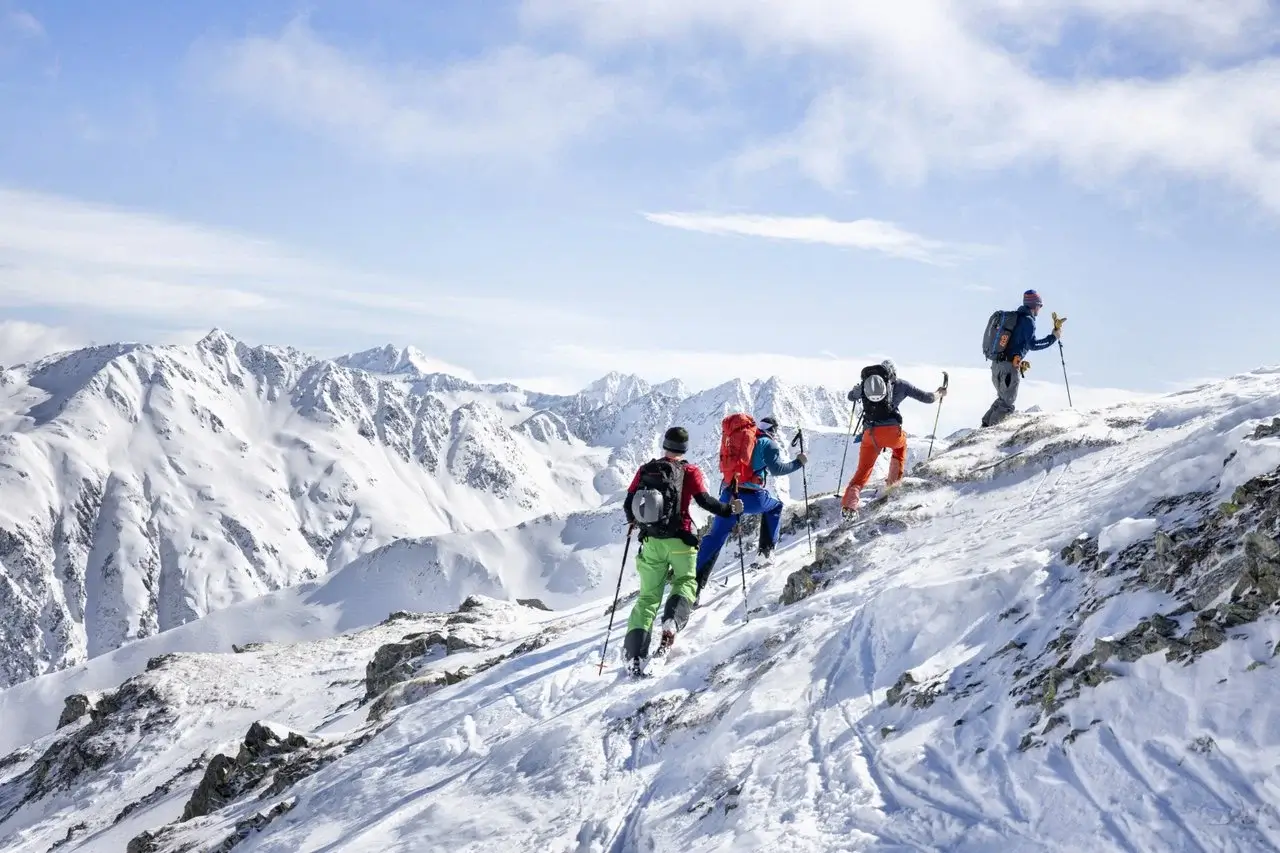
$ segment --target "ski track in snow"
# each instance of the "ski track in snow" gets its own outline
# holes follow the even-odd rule
[[[1241,440],[1280,405],[1280,376],[1261,373],[1235,379],[1205,402],[1170,397],[1093,414],[1025,415],[934,457],[925,474],[958,476],[995,461],[987,479],[905,488],[869,518],[845,529],[857,542],[852,562],[831,569],[832,585],[791,606],[777,603],[788,575],[811,561],[804,533],[783,540],[772,567],[747,573],[744,601],[736,544],[731,540],[686,630],[649,678],[632,680],[622,672],[621,645],[629,602],[618,607],[604,675],[596,673],[608,618],[600,600],[555,613],[518,613],[515,638],[554,623],[564,628],[552,641],[391,713],[389,726],[361,748],[295,784],[296,807],[237,845],[237,853],[445,850],[468,853],[641,853],[763,850],[810,851],[1186,851],[1276,850],[1280,841],[1280,709],[1273,709],[1280,669],[1268,660],[1280,635],[1280,620],[1269,614],[1188,666],[1148,654],[1061,707],[1065,726],[1026,751],[1018,745],[1037,716],[1010,696],[1019,657],[1003,649],[1015,640],[1036,653],[1061,632],[1085,596],[1084,573],[1057,553],[1085,533],[1122,545],[1154,528],[1149,506],[1157,498],[1206,490],[1220,503],[1243,481],[1280,467],[1280,439]],[[263,656],[182,655],[181,674],[189,680],[223,669],[245,685],[248,705],[225,715],[193,711],[184,729],[133,757],[146,774],[130,777],[139,797],[210,743],[233,744],[253,718],[269,717],[335,738],[363,727],[365,708],[347,709],[371,650],[409,629],[378,625],[341,637],[270,648]],[[85,795],[28,807],[0,831],[17,833],[15,851],[46,851],[81,810],[98,808]],[[1121,593],[1078,625],[1082,640],[1122,634],[1173,598],[1145,590]],[[129,834],[176,819],[189,786],[131,816],[123,827],[68,841],[61,851],[121,849]],[[886,692],[909,670],[919,687],[941,683],[947,689],[926,705],[887,704]],[[224,829],[273,801],[229,805],[209,826]],[[17,703],[0,701],[3,723],[31,729]],[[84,674],[68,672],[46,677],[69,693]],[[1020,456],[996,444],[1030,429]],[[876,527],[894,511],[909,519],[904,528]],[[1055,450],[1051,443],[1073,437],[1098,443]],[[285,660],[300,668],[295,679],[277,684]],[[1101,424],[1102,416],[1136,420],[1128,430]],[[277,597],[276,605],[307,610],[307,599]],[[358,595],[361,585],[349,580],[333,596]]]

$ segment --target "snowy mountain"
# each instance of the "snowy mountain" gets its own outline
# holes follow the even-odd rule
[[[1166,397],[1089,413],[1022,414],[944,446],[896,492],[853,524],[839,524],[832,498],[814,501],[814,554],[792,503],[775,566],[743,574],[731,547],[671,655],[641,681],[622,677],[618,654],[628,604],[617,613],[603,675],[599,668],[613,580],[588,601],[560,610],[477,595],[450,612],[417,612],[450,566],[468,565],[492,584],[521,541],[479,532],[385,546],[324,579],[272,593],[0,693],[0,837],[12,851],[485,851],[795,850],[1246,851],[1280,848],[1280,816],[1274,768],[1280,755],[1280,716],[1271,700],[1280,686],[1280,371],[1262,371]],[[564,569],[568,590],[592,570],[575,552],[592,552],[597,571],[615,571],[623,551],[616,510],[527,523],[541,545],[523,558]],[[237,631],[271,641],[226,648]],[[634,571],[623,573],[624,600],[635,590]],[[404,555],[429,548],[430,561]]]
[[[567,512],[601,503],[591,482],[605,455],[555,430],[510,429],[496,406],[476,401],[461,405],[291,350],[246,346],[217,331],[193,347],[116,346],[85,350],[3,372],[0,382],[0,544],[0,685],[74,663],[249,598],[325,574],[382,545],[406,537],[507,527],[549,512]]]
[[[517,524],[593,510],[615,499],[630,472],[621,470],[652,451],[666,423],[660,416],[643,428],[628,422],[631,410],[649,401],[666,416],[698,416],[700,448],[711,447],[716,426],[707,415],[731,403],[706,393],[682,400],[667,395],[683,388],[673,381],[655,391],[639,378],[610,374],[575,396],[538,395],[510,385],[481,384],[432,371],[438,364],[415,349],[382,348],[327,361],[290,349],[247,346],[216,330],[192,347],[117,345],[77,351],[0,371],[0,611],[0,687],[77,663],[256,596],[324,576],[395,542],[410,548],[425,538],[484,532],[507,542]],[[600,579],[592,563],[543,588],[509,567],[499,580],[472,579],[456,560],[433,607],[454,607],[470,593],[529,586],[547,594],[567,588],[587,595]],[[730,395],[732,404],[787,402],[797,422],[833,423],[831,394],[774,383],[754,396]],[[534,542],[524,542],[513,551],[533,554]]]

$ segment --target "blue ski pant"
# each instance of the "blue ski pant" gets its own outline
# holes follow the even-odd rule
[[[783,503],[764,489],[748,489],[742,488],[737,496],[743,503],[744,508],[743,515],[762,515],[760,543],[770,548],[776,545],[783,507]],[[696,569],[698,588],[705,586],[722,548],[738,523],[738,516],[728,518],[714,517],[709,533],[702,539],[698,552]],[[728,486],[722,488],[720,500],[725,503],[734,498]]]

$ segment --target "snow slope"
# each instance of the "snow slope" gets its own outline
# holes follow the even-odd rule
[[[637,462],[648,456],[672,417],[687,418],[705,457],[726,406],[781,412],[797,423],[830,425],[839,421],[839,401],[831,392],[771,383],[735,384],[688,398],[677,381],[653,387],[637,378],[611,373],[574,396],[538,395],[510,385],[480,384],[434,371],[439,365],[416,350],[378,349],[327,361],[288,349],[248,346],[216,330],[192,347],[115,345],[71,352],[0,372],[0,635],[0,687],[72,665],[257,596],[321,577],[394,543],[404,552],[447,565],[431,607],[450,608],[474,591],[496,594],[523,589],[558,598],[593,594],[601,575],[594,556],[552,577],[543,577],[551,543],[511,530],[522,523],[545,517],[551,526],[615,500]],[[465,560],[499,553],[511,555],[503,572],[471,572]],[[631,413],[648,405],[656,415],[640,425]],[[425,539],[448,534],[464,536],[420,547]]]
[[[6,849],[170,851],[518,851],[778,850],[1134,851],[1267,850],[1280,846],[1280,713],[1271,700],[1280,684],[1274,657],[1280,637],[1280,371],[1261,371],[1163,398],[1090,413],[1015,416],[1000,427],[960,437],[888,501],[850,525],[836,525],[831,499],[819,501],[816,560],[792,517],[775,567],[748,574],[745,596],[730,552],[671,656],[642,681],[624,679],[617,655],[626,607],[618,614],[605,674],[597,671],[607,618],[603,599],[554,613],[498,601],[472,600],[453,615],[408,615],[340,637],[219,654],[165,657],[99,704],[95,719],[80,719],[0,760],[0,834]],[[385,603],[390,593],[361,579],[315,607],[359,606],[360,589]],[[34,697],[48,679],[69,693],[84,675],[63,671],[15,688]],[[21,701],[0,710],[1,726],[34,729]]]

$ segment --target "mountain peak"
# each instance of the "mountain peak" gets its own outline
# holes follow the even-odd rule
[[[646,381],[634,374],[623,374],[617,371],[612,371],[584,388],[579,396],[597,406],[622,406],[649,393],[651,389]]]
[[[211,352],[218,355],[224,355],[234,350],[237,344],[237,340],[224,330],[219,327],[215,327],[196,343],[197,348]]]
[[[392,344],[381,346],[338,357],[334,361],[342,366],[380,375],[406,376],[412,378],[421,378],[432,375],[443,374],[469,381],[471,380],[469,373],[432,357],[413,346],[398,347]]]

